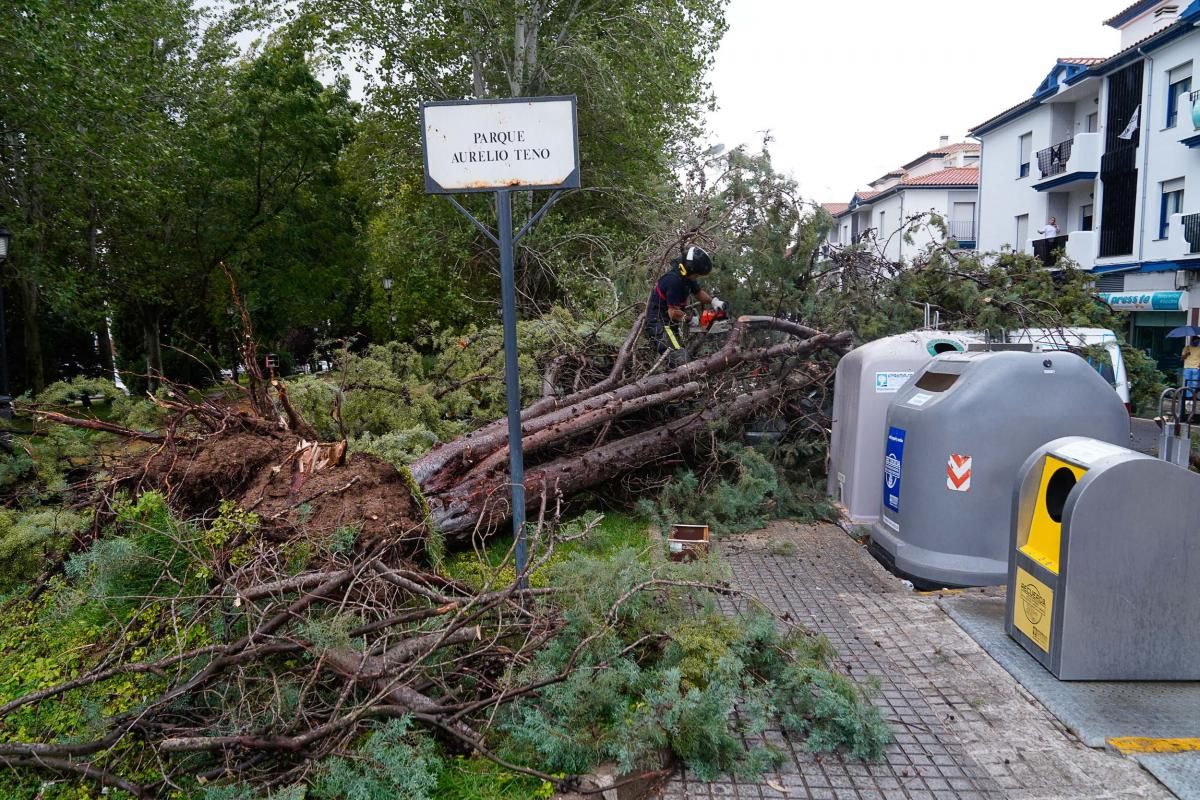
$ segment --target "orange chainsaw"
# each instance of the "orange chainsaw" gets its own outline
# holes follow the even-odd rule
[[[708,308],[701,311],[698,319],[694,318],[692,329],[707,333],[712,332],[721,333],[729,328],[728,320],[730,319],[727,308],[718,311]]]

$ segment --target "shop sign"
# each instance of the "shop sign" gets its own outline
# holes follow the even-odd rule
[[[1186,311],[1188,307],[1188,293],[1183,291],[1155,291],[1153,292],[1106,292],[1098,293],[1097,297],[1116,311]]]

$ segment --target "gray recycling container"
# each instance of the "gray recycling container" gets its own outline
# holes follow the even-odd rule
[[[983,341],[969,335],[932,331],[915,331],[872,341],[852,350],[840,360],[836,369],[827,486],[828,494],[839,503],[850,522],[859,525],[869,525],[878,519],[882,493],[881,485],[884,448],[883,431],[888,405],[905,383],[937,354],[948,352],[963,352],[969,344]]]
[[[1023,466],[1015,490],[1006,615],[1007,633],[1060,680],[1199,680],[1200,671],[1200,558],[1196,558],[1200,515],[1200,475],[1165,461],[1082,436],[1054,440],[1033,453]]]
[[[1087,436],[1117,445],[1129,443],[1129,418],[1123,403],[1107,382],[1080,357],[1070,353],[1006,352],[967,352],[937,357],[896,395],[888,410],[884,442],[881,516],[871,529],[872,552],[897,572],[925,585],[950,586],[1000,585],[1007,581],[1013,488],[1023,462],[1043,444],[1066,435]]]

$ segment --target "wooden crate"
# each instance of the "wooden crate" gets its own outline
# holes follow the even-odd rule
[[[668,551],[671,561],[687,561],[707,557],[709,550],[709,529],[708,525],[683,524],[673,524],[668,539]]]

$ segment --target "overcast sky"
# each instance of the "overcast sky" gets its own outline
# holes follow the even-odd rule
[[[729,30],[717,55],[711,78],[720,108],[709,121],[711,143],[757,145],[766,129],[773,135],[772,154],[777,168],[794,175],[807,199],[847,203],[853,191],[937,145],[939,134],[961,142],[969,128],[1029,97],[1059,57],[1107,56],[1119,49],[1119,33],[1101,23],[1127,5],[1129,0],[1009,0],[991,3],[934,0],[731,0],[728,12]]]

